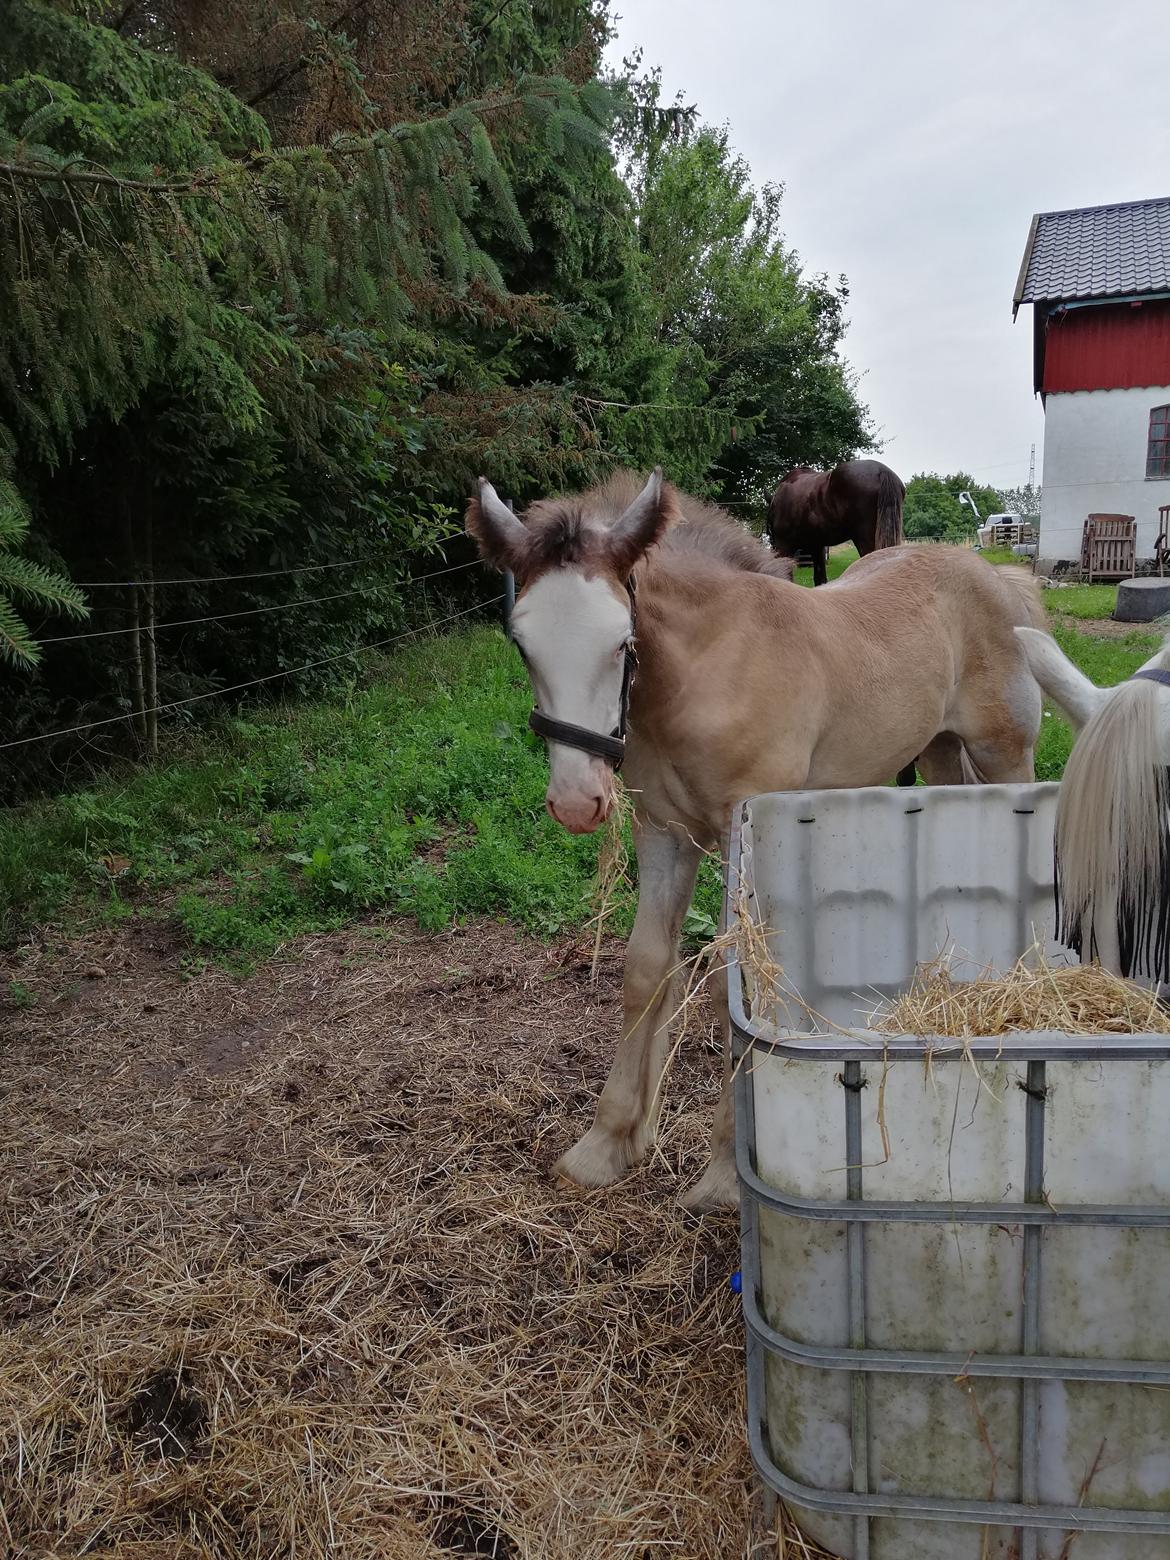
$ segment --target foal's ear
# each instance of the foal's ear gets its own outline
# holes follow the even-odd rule
[[[523,558],[530,535],[525,527],[499,498],[493,486],[482,476],[478,480],[478,493],[469,503],[465,519],[466,530],[474,537],[484,560],[500,571],[523,572],[517,566]]]
[[[1032,674],[1044,693],[1067,715],[1078,731],[1112,695],[1112,690],[1097,688],[1064,654],[1050,635],[1036,629],[1020,626],[1013,630],[1027,661]]]
[[[608,533],[609,557],[619,575],[626,575],[649,547],[658,541],[669,525],[681,518],[674,489],[663,482],[661,468],[656,467],[641,492]]]

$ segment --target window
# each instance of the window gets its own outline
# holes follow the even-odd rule
[[[1152,408],[1150,411],[1146,479],[1170,479],[1170,404]]]

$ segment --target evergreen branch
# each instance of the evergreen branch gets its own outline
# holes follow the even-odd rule
[[[661,410],[719,417],[735,420],[737,415],[734,409],[698,404],[648,402],[630,403],[613,400],[605,400],[579,395],[574,398],[584,404],[597,407],[630,411],[649,410]],[[750,422],[752,414],[738,414],[739,421]]]
[[[155,194],[211,195],[220,183],[220,174],[209,168],[197,176],[167,180],[143,179],[119,175],[104,167],[82,159],[59,166],[30,159],[20,161],[0,160],[0,175],[43,183],[58,183],[113,187],[121,190]],[[363,155],[372,144],[403,143],[423,131],[454,122],[456,126],[470,114],[480,119],[515,108],[554,108],[559,94],[519,90],[473,100],[429,118],[401,122],[367,136],[339,138],[326,150],[342,156]],[[281,148],[249,153],[248,161],[254,166],[269,164],[288,157],[292,148]],[[241,163],[233,158],[224,170],[235,173]]]
[[[121,189],[155,193],[184,193],[195,194],[212,192],[210,181],[180,180],[145,180],[123,177],[104,169],[79,168],[72,166],[55,167],[30,161],[24,162],[0,161],[0,174],[36,181],[111,186]]]
[[[39,606],[55,609],[72,617],[82,618],[89,614],[83,593],[70,582],[36,562],[18,555],[2,554],[0,558],[0,590],[9,595],[18,595]]]
[[[26,627],[10,604],[0,595],[0,662],[28,667],[35,665],[39,659],[39,648],[30,637]]]

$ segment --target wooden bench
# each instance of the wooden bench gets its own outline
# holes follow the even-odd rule
[[[1128,515],[1095,513],[1088,516],[1083,528],[1081,558],[1081,573],[1090,583],[1096,579],[1116,579],[1131,578],[1136,575],[1136,518]]]

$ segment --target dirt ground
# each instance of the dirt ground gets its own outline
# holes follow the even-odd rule
[[[595,986],[585,945],[542,945],[488,922],[434,937],[393,921],[303,940],[245,979],[213,967],[190,973],[166,923],[138,920],[74,940],[48,936],[0,966],[0,1082],[4,1190],[0,1228],[0,1550],[15,1556],[252,1557],[497,1555],[498,1559],[745,1555],[751,1487],[742,1427],[742,1325],[728,1279],[738,1264],[735,1218],[692,1219],[674,1201],[701,1167],[719,1067],[707,1031],[693,1033],[672,1075],[659,1153],[617,1189],[589,1195],[551,1181],[548,1166],[588,1122],[620,1022],[620,948],[607,945]]]

